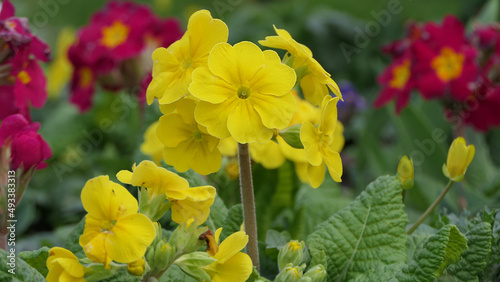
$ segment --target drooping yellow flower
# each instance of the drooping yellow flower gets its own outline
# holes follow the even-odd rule
[[[177,171],[182,172],[189,170],[191,168],[197,173],[205,175],[216,172],[220,169],[222,156],[218,149],[219,139],[208,134],[205,128],[197,123],[194,116],[195,106],[195,102],[189,99],[182,99],[177,105],[177,113],[173,113],[165,115],[160,118],[156,134],[163,145],[163,157],[166,163],[173,166]]]
[[[228,37],[228,29],[225,23],[218,19],[213,19],[209,11],[205,10],[201,10],[191,15],[189,20],[187,30],[182,38],[172,44],[167,48],[159,48],[154,51],[152,56],[153,60],[153,69],[152,74],[153,78],[147,90],[147,100],[148,104],[152,103],[154,98],[158,98],[159,104],[170,104],[189,94],[188,87],[191,82],[191,76],[194,69],[207,65],[208,56],[213,47],[220,42],[226,42]]]
[[[300,136],[301,141],[304,147],[308,164],[307,169],[307,176],[310,183],[313,188],[317,188],[324,180],[325,169],[324,165],[327,166],[330,176],[337,182],[341,182],[341,178],[343,170],[340,156],[337,151],[342,141],[335,140],[336,135],[335,133],[337,125],[337,106],[338,98],[332,98],[328,95],[323,99],[320,122],[318,127],[314,127],[312,123],[308,122],[304,123],[301,129]]]
[[[473,145],[466,146],[466,143],[463,137],[457,137],[452,143],[449,150],[447,159],[447,163],[443,165],[443,171],[444,175],[452,181],[459,182],[463,180],[465,174],[467,169],[473,158],[475,153],[475,146]]]
[[[287,64],[291,65],[297,73],[297,80],[300,84],[305,98],[313,104],[318,105],[320,104],[325,96],[329,95],[329,89],[340,98],[342,98],[338,85],[332,80],[329,73],[325,71],[323,67],[313,58],[311,50],[306,46],[295,41],[287,31],[283,29],[279,29],[274,26],[277,36],[268,36],[263,40],[258,41],[260,44],[267,47],[285,50],[288,52],[285,59],[289,61]]]
[[[401,159],[398,165],[397,172],[400,182],[403,188],[404,189],[408,189],[413,187],[414,174],[414,170],[413,161],[410,159],[405,155]]]
[[[48,70],[50,79],[48,79],[48,89],[49,97],[54,98],[58,97],[62,92],[63,87],[68,83],[71,77],[72,71],[72,66],[68,59],[67,54],[69,48],[75,40],[75,33],[73,29],[66,27],[61,30],[58,36],[57,43],[56,52],[56,56],[54,60],[50,65]]]
[[[195,111],[196,121],[207,128],[208,133],[219,138],[225,138],[231,136],[239,143],[266,142],[272,138],[274,128],[281,129],[287,127],[296,108],[296,103],[290,91],[295,83],[295,73],[291,68],[283,64],[276,52],[268,50],[263,52],[254,43],[243,41],[232,46],[226,43],[220,43],[213,48],[209,56],[208,67],[197,68],[193,73],[193,81],[189,88],[192,95],[200,99]]]
[[[161,142],[156,133],[159,122],[157,121],[149,126],[146,130],[144,134],[144,141],[140,147],[140,151],[144,154],[151,157],[154,162],[158,165],[161,163],[163,149],[164,145]]]
[[[143,161],[137,166],[133,166],[133,172],[125,170],[120,171],[117,175],[117,178],[124,183],[146,188],[151,199],[163,193],[170,202],[174,202],[171,208],[172,214],[172,220],[177,223],[182,224],[190,219],[196,220],[198,225],[204,223],[207,219],[216,194],[216,189],[211,186],[202,186],[189,188],[189,183],[183,178],[174,173],[169,171],[163,167],[159,167],[151,161]]]
[[[49,256],[47,259],[46,264],[49,271],[46,278],[48,282],[68,281],[81,282],[85,282],[84,276],[85,272],[85,268],[79,261],[77,257],[70,251],[66,249],[59,247],[54,247],[49,250]]]
[[[93,261],[103,263],[108,269],[112,260],[121,263],[130,263],[139,260],[145,253],[147,248],[152,242],[155,237],[155,229],[152,222],[144,215],[138,213],[138,204],[136,199],[122,186],[109,180],[109,176],[99,176],[88,181],[82,190],[81,194],[81,198],[84,209],[88,212],[85,219],[85,228],[83,233],[80,237],[79,242],[88,258]]]
[[[223,241],[220,245],[212,245],[208,251],[211,257],[217,259],[217,261],[203,268],[210,276],[213,282],[233,282],[246,281],[252,272],[253,267],[250,257],[246,254],[240,251],[245,247],[248,242],[248,237],[244,231],[239,231],[232,234]],[[215,234],[215,241],[218,244],[219,238],[223,228],[219,228]]]

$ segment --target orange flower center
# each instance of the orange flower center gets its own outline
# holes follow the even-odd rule
[[[93,74],[91,69],[87,67],[83,67],[85,68],[80,69],[79,73],[80,77],[80,86],[83,88],[87,88],[92,82],[93,78]]]
[[[401,65],[394,67],[392,71],[393,76],[394,77],[390,80],[389,85],[391,88],[395,88],[400,90],[404,88],[406,84],[410,77],[410,67],[411,65],[410,60],[406,59]]]
[[[126,41],[130,31],[130,29],[120,21],[114,21],[112,25],[103,28],[102,33],[101,44],[109,48],[113,48],[120,45]]]
[[[457,78],[461,75],[464,61],[464,55],[460,53],[457,53],[453,50],[447,47],[443,47],[441,51],[440,55],[433,59],[431,65],[434,70],[435,70],[437,75],[442,81],[447,82]]]
[[[25,71],[23,70],[18,73],[17,78],[25,85],[26,85],[31,82],[31,78],[29,74]]]

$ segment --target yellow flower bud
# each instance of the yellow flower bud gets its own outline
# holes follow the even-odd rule
[[[127,270],[132,274],[136,276],[140,276],[144,272],[145,264],[145,260],[142,258],[138,260],[127,265]]]
[[[413,161],[410,159],[405,155],[401,159],[398,166],[397,173],[399,177],[399,179],[403,189],[409,189],[413,187],[414,174],[414,170]]]
[[[462,181],[467,169],[473,158],[475,153],[475,149],[474,145],[466,146],[466,143],[463,137],[457,137],[452,143],[449,150],[447,159],[447,163],[443,165],[443,171],[444,175],[452,181],[458,182]]]
[[[296,266],[300,264],[303,258],[303,251],[305,248],[305,244],[302,240],[301,242],[294,240],[292,240],[281,248],[278,257],[278,265],[280,272],[284,268],[289,264]]]

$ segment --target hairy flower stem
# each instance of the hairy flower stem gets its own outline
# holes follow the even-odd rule
[[[447,193],[450,189],[453,182],[449,180],[449,182],[443,191],[422,215],[411,227],[407,232],[408,235],[412,234],[418,227],[432,212],[442,200]]]
[[[259,255],[258,251],[257,228],[253,187],[251,164],[251,161],[249,153],[249,148],[248,144],[239,144],[238,156],[240,171],[240,187],[241,199],[243,207],[243,214],[245,227],[245,231],[249,237],[249,241],[246,248],[247,252],[251,259],[255,267],[259,270]]]

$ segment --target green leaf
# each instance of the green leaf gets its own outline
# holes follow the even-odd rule
[[[205,225],[215,232],[219,227],[223,227],[223,225],[228,213],[228,210],[221,198],[217,195],[215,198],[213,205],[210,208],[210,212],[209,216],[204,224]]]
[[[24,261],[22,258],[18,257],[12,265],[8,265],[11,263],[10,258],[6,257],[11,254],[0,248],[0,281],[20,281],[41,282],[46,281],[43,275],[34,268]],[[10,270],[14,272],[14,274],[8,271]]]
[[[271,229],[267,231],[266,235],[266,239],[265,241],[267,246],[265,247],[268,249],[274,249],[272,248],[278,249],[288,243],[291,239],[289,232],[285,231],[279,232],[275,230]]]
[[[159,282],[195,282],[198,280],[196,280],[191,277],[187,275],[176,265],[173,265],[168,268],[168,270],[160,277]]]
[[[238,204],[233,206],[228,210],[227,215],[222,226],[223,226],[223,229],[221,235],[220,242],[221,242],[230,235],[240,230],[240,228],[243,223],[243,216],[242,205]]]
[[[467,248],[467,241],[455,225],[446,225],[433,235],[426,240],[422,247],[415,252],[413,260],[403,267],[396,277],[399,281],[431,281],[440,276],[447,266],[458,261],[461,255]]]
[[[70,251],[74,254],[79,258],[84,258],[85,256],[83,249],[80,245],[79,242],[79,238],[83,233],[85,226],[85,216],[75,227],[74,229],[69,235],[65,242],[64,247]]]
[[[492,231],[490,223],[482,222],[477,225],[471,230],[464,235],[466,236],[469,249],[464,252],[461,259],[456,263],[449,266],[447,270],[448,273],[454,276],[455,280],[460,281],[479,281],[478,275],[483,271],[487,264],[487,261],[491,252]]]
[[[391,176],[382,176],[372,183],[347,207],[341,210],[328,220],[317,226],[316,230],[306,240],[313,256],[323,250],[327,256],[327,265],[328,281],[337,281],[348,280],[364,272],[368,269],[372,269],[380,265],[391,265],[403,262],[406,258],[406,238],[405,227],[408,221],[407,215],[403,212],[404,206],[402,202],[402,191],[398,178]]]
[[[20,259],[21,258],[32,267],[34,268],[44,276],[47,276],[48,272],[48,270],[46,264],[47,259],[49,256],[49,248],[47,247],[43,247],[37,250],[21,252],[19,255]]]

